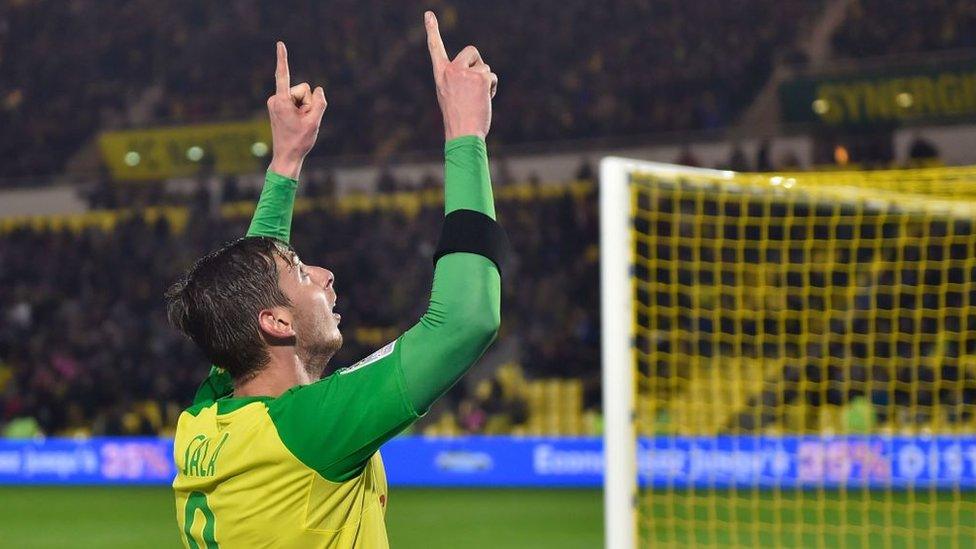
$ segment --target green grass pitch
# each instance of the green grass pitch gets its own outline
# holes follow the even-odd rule
[[[906,491],[812,490],[754,490],[682,491],[669,495],[658,490],[643,499],[642,515],[653,518],[643,534],[654,542],[652,546],[673,547],[807,547],[824,549],[857,548],[899,549],[976,548],[976,492],[951,493],[928,490]]]
[[[661,546],[686,547],[695,545],[719,547],[737,544],[749,547],[933,547],[976,548],[976,513],[968,502],[960,508],[959,496],[929,492],[905,493],[867,493],[852,491],[843,496],[837,492],[761,492],[755,493],[706,492],[655,493],[645,511],[654,515],[653,525],[645,532]],[[596,490],[485,490],[393,488],[387,517],[391,544],[394,549],[485,548],[602,548],[602,491]],[[171,492],[166,488],[0,487],[0,546],[40,548],[143,548],[180,547]],[[872,535],[870,526],[888,528],[894,536]],[[949,533],[961,530],[967,538],[950,537]],[[976,494],[964,493],[960,496],[967,502]]]
[[[391,489],[387,519],[391,546],[397,549],[444,548],[597,548],[602,546],[602,492],[595,490],[443,490]],[[181,547],[177,532],[173,496],[168,488],[0,487],[0,547],[59,548],[146,548]]]

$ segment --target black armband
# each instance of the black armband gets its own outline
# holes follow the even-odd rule
[[[494,262],[500,273],[507,260],[510,246],[506,233],[497,222],[484,214],[473,210],[461,209],[452,212],[445,217],[437,249],[434,255],[434,265],[443,256],[451,253],[464,252],[480,255]]]

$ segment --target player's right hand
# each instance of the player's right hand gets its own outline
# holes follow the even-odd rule
[[[440,34],[437,19],[433,12],[427,11],[425,15],[427,42],[431,59],[438,100],[444,120],[445,136],[447,140],[466,135],[475,135],[484,139],[489,132],[491,121],[491,101],[497,88],[498,78],[484,62],[475,46],[467,46],[451,61],[448,56]]]
[[[276,91],[267,101],[272,133],[273,157],[269,170],[297,180],[305,157],[315,144],[323,114],[328,105],[322,87],[316,87],[313,91],[307,82],[290,87],[290,77],[285,43],[278,41],[277,46],[277,65],[275,75]]]

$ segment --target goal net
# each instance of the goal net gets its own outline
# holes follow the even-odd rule
[[[976,168],[748,175],[607,157],[600,169],[602,336],[606,464],[605,497],[606,547],[976,547]]]

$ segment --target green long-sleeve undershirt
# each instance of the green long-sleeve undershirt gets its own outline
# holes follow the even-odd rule
[[[291,224],[298,181],[269,171],[266,174],[265,183],[246,235],[248,237],[273,237],[286,243],[290,241]]]
[[[405,395],[417,414],[422,414],[468,370],[494,340],[500,321],[500,274],[492,261],[482,256],[469,253],[453,253],[441,257],[436,264],[428,309],[418,322],[398,339],[400,368]],[[476,136],[462,136],[445,144],[445,215],[460,209],[474,210],[495,219],[495,212],[485,142]],[[247,236],[269,236],[288,241],[297,181],[269,172]],[[214,367],[209,378],[201,387],[194,402],[219,398],[233,393],[233,386],[227,374]]]
[[[421,319],[400,338],[401,362],[407,396],[418,413],[424,413],[436,399],[453,386],[483,353],[494,339],[500,323],[500,275],[495,264],[485,257],[470,253],[453,253],[441,257],[436,264],[428,309]],[[460,209],[474,210],[495,219],[495,211],[485,142],[476,136],[465,136],[449,141],[445,146],[445,215]]]

